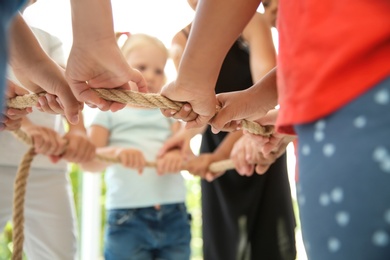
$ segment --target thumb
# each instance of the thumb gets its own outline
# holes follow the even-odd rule
[[[80,103],[79,103],[70,90],[68,92],[68,90],[60,93],[58,96],[61,102],[61,104],[64,108],[64,112],[67,119],[71,124],[77,124],[79,121],[79,112],[82,108],[84,106]]]
[[[278,115],[278,109],[273,109],[269,111],[268,111],[266,115],[262,117],[258,120],[256,120],[259,124],[264,125],[274,125],[276,124],[276,120]]]

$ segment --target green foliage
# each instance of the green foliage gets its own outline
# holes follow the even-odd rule
[[[187,195],[187,199],[186,204],[189,211],[192,217],[191,232],[192,232],[191,249],[191,260],[203,260],[202,253],[202,248],[203,244],[202,235],[202,231],[201,204],[200,206],[201,194],[200,179],[189,176],[186,179]]]

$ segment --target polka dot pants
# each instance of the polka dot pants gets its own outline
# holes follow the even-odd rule
[[[332,115],[310,124],[299,125],[295,127],[299,140],[298,152],[299,178],[297,189],[303,238],[309,260],[390,260],[390,77],[382,82]]]

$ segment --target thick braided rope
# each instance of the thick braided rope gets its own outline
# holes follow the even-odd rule
[[[35,155],[34,148],[31,147],[22,158],[22,161],[18,168],[14,184],[14,190],[13,213],[13,219],[12,217],[13,225],[13,247],[12,260],[21,260],[23,257],[24,228],[24,205],[26,189],[26,184],[32,160],[33,160]]]
[[[182,107],[184,103],[180,102],[173,101],[159,94],[149,93],[142,93],[134,91],[127,90],[111,89],[92,89],[97,92],[100,97],[108,100],[128,104],[136,105],[149,108],[172,109],[178,111]],[[37,102],[39,95],[43,95],[44,93],[38,94],[30,94],[14,98],[7,101],[7,106],[10,107],[22,109],[23,108],[34,106]],[[241,124],[242,128],[253,134],[265,136],[267,137],[271,135],[273,131],[273,126],[262,126],[252,121],[242,120]]]

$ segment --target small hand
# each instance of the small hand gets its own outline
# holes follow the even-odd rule
[[[125,167],[136,169],[138,170],[139,174],[142,174],[143,170],[146,165],[146,161],[144,157],[144,156],[140,150],[127,148],[128,149],[122,148],[124,149],[120,149],[117,153],[117,156],[121,162],[121,164]]]
[[[163,157],[157,159],[157,171],[158,175],[162,175],[168,173],[174,173],[179,172],[182,168],[182,164],[183,162],[180,150],[176,149],[166,153]]]
[[[210,182],[217,178],[218,177],[224,174],[226,172],[211,172],[209,169],[210,165],[214,162],[218,161],[219,160],[214,154],[208,153],[203,153],[196,157],[195,157],[187,162],[186,165],[187,170],[192,174],[196,176],[200,176],[200,177],[205,179]]]
[[[66,151],[60,156],[70,162],[78,163],[82,163],[90,161],[95,157],[96,153],[95,154],[96,149],[95,145],[90,142],[85,132],[76,130],[72,130],[64,135],[63,139],[67,141]]]
[[[50,156],[57,156],[61,155],[64,151],[66,147],[66,141],[62,139],[58,133],[52,129],[32,124],[23,125],[22,129],[31,137],[36,153],[45,155]]]

